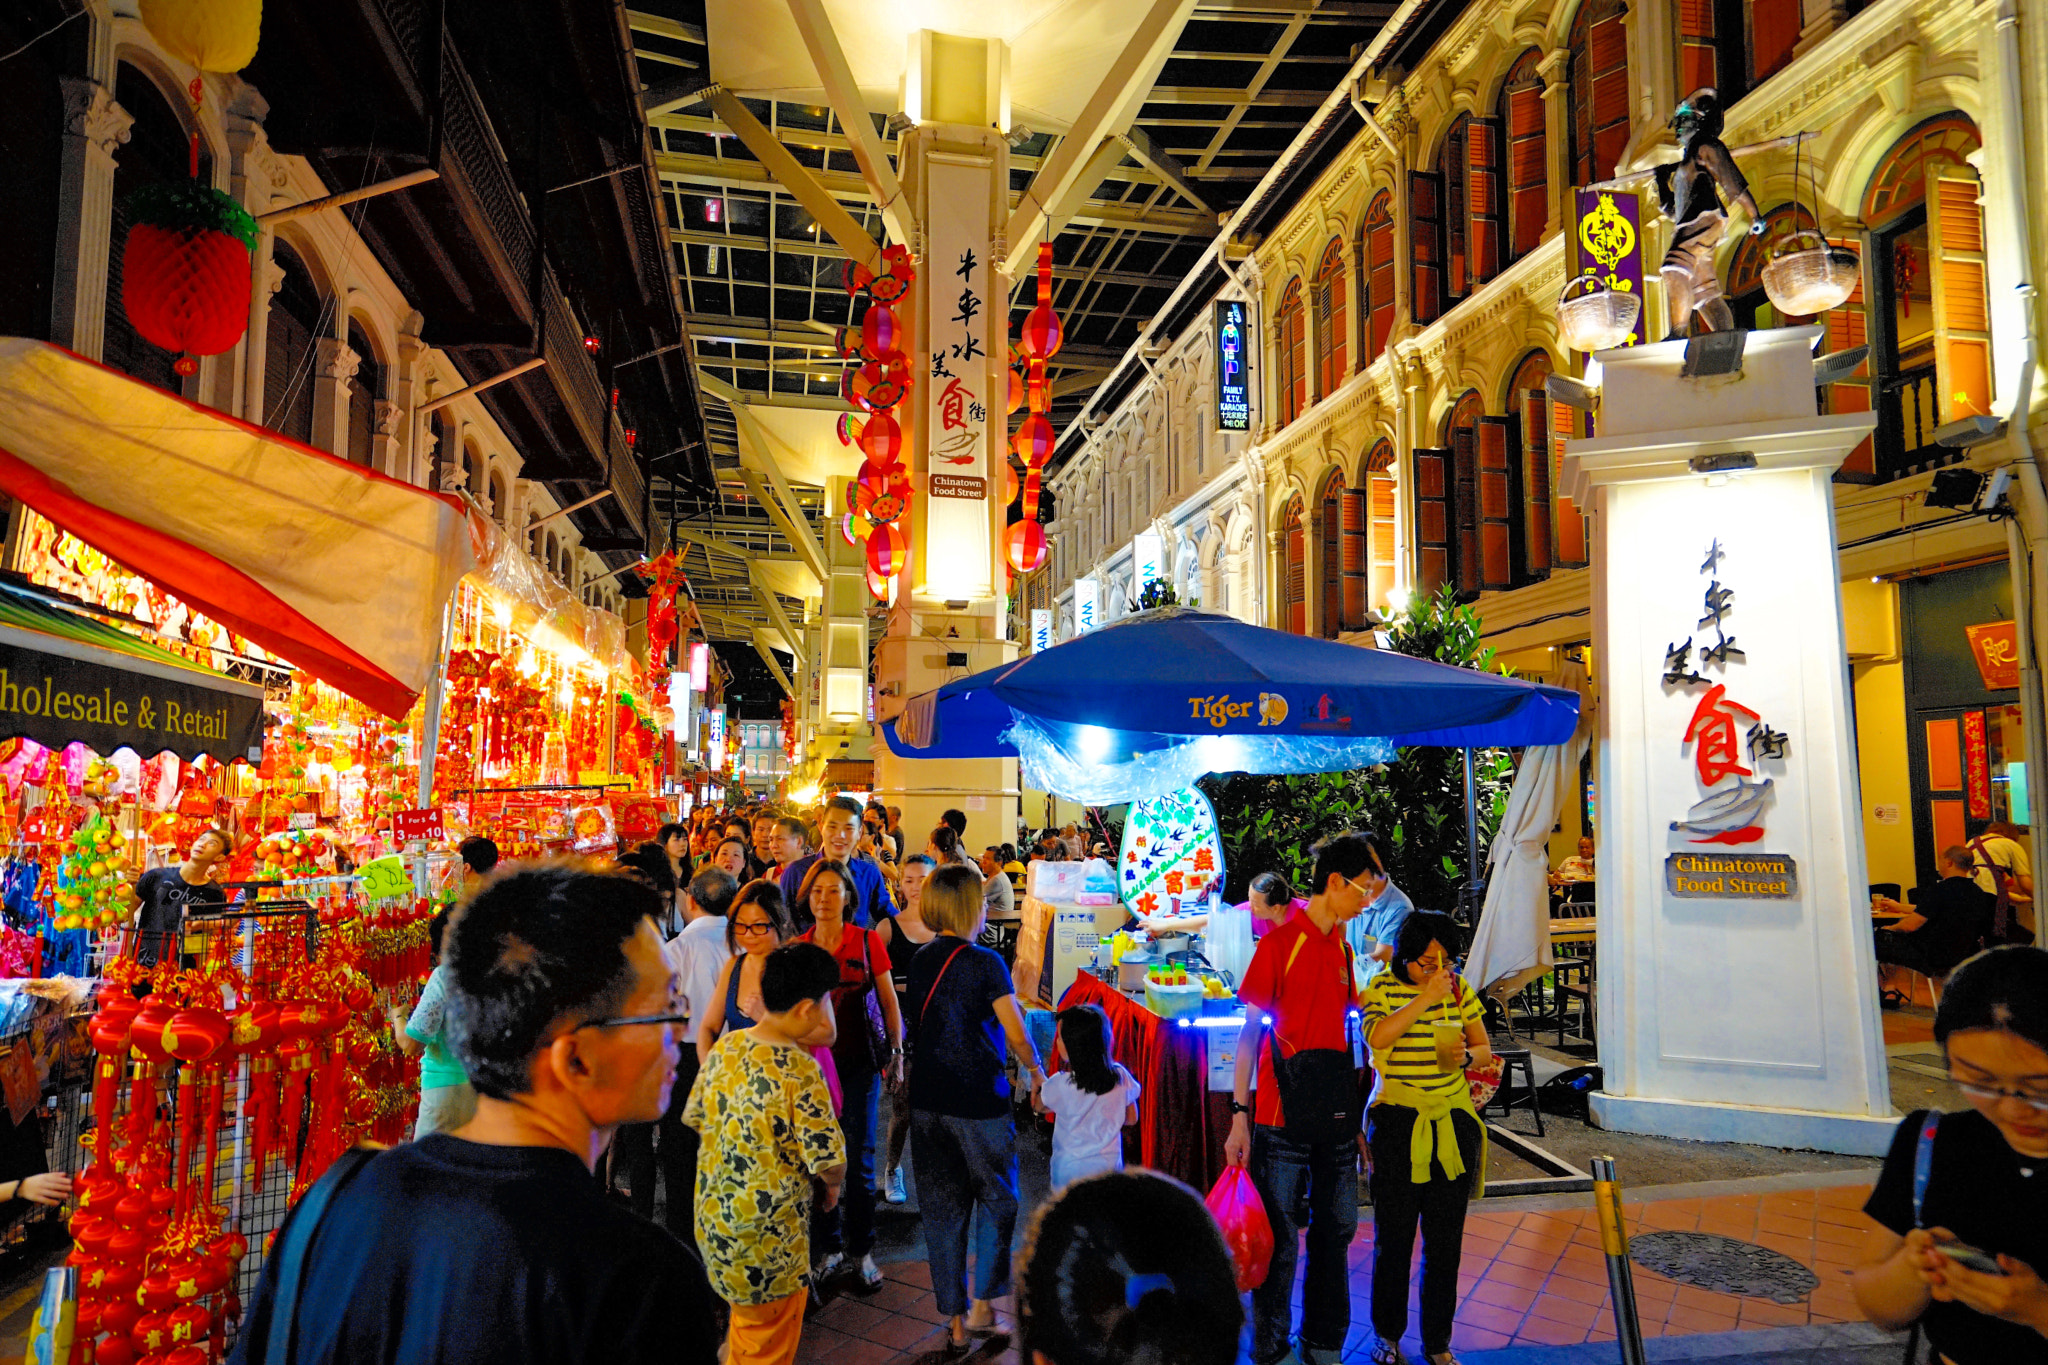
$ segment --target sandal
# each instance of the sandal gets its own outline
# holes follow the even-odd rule
[[[1410,1365],[1401,1350],[1398,1343],[1381,1338],[1376,1340],[1371,1348],[1369,1356],[1370,1365]]]

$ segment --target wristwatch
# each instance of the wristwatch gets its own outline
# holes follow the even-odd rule
[[[1234,1098],[1230,1103],[1230,1111],[1233,1116],[1239,1114],[1252,1114],[1251,1106],[1237,1102]]]

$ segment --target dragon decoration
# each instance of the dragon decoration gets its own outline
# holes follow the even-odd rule
[[[665,673],[668,669],[668,652],[679,636],[697,623],[694,601],[682,607],[680,594],[687,594],[689,583],[675,551],[668,548],[660,556],[635,564],[631,571],[649,585],[649,601],[646,626],[648,642],[648,668],[650,673]]]
[[[866,415],[842,414],[836,431],[842,444],[859,449],[864,458],[851,489],[841,531],[850,546],[864,546],[868,591],[879,600],[889,600],[892,579],[906,568],[909,556],[907,528],[911,496],[908,472],[902,461],[903,429],[894,412],[912,392],[910,328],[895,306],[916,278],[908,248],[899,244],[884,248],[880,274],[857,262],[848,262],[843,283],[850,297],[868,300],[858,325],[839,332],[839,352],[852,363],[842,376],[842,397]]]

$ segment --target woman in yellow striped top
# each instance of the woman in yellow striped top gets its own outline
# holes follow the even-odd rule
[[[1449,957],[1463,939],[1452,919],[1437,912],[1415,912],[1402,924],[1389,970],[1374,977],[1359,998],[1376,1080],[1366,1123],[1374,1217],[1372,1314],[1377,1341],[1369,1357],[1374,1365],[1407,1365],[1398,1343],[1406,1331],[1410,1258],[1419,1221],[1423,1242],[1421,1310],[1423,1351],[1432,1365],[1456,1365],[1450,1346],[1456,1304],[1460,1246],[1468,1202],[1484,1177],[1484,1129],[1472,1104],[1464,1068],[1491,1063],[1491,1052],[1477,995],[1449,968]]]

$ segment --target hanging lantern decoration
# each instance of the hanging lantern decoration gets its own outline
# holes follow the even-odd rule
[[[1026,519],[1010,524],[1005,533],[1006,558],[1012,570],[1019,574],[1036,572],[1045,562],[1048,548],[1044,528],[1034,519]]]
[[[881,303],[876,303],[869,306],[862,318],[863,349],[866,355],[877,360],[893,359],[903,355],[908,333],[893,308]]]
[[[258,46],[262,9],[261,0],[140,0],[139,15],[147,31],[169,55],[202,71],[229,73],[241,71],[253,60]]]
[[[859,261],[847,260],[843,271],[842,283],[846,293],[851,297],[857,295],[869,286],[875,277],[873,271]]]
[[[879,601],[887,602],[891,594],[893,578],[876,575],[872,567],[867,567],[864,572],[869,593]]]
[[[1017,501],[1020,485],[1017,464],[1013,461],[1005,461],[1003,474],[1004,484],[1003,504],[1006,506]]]
[[[1063,339],[1063,326],[1052,304],[1052,247],[1050,242],[1042,242],[1039,247],[1036,299],[1035,306],[1027,316],[1019,334],[1018,347],[1030,361],[1039,362],[1049,361],[1059,352]]]
[[[628,427],[623,429],[623,436],[625,444],[629,450],[636,448],[637,440],[637,429]]]
[[[859,548],[869,528],[869,523],[858,517],[856,513],[850,510],[841,517],[840,526],[842,537],[850,548]]]
[[[870,488],[879,495],[905,479],[905,469],[899,464],[885,464],[872,461],[864,461],[856,475],[857,484]]]
[[[582,339],[582,344],[588,353],[595,355],[601,350],[601,341],[599,337],[593,334],[585,334]]]
[[[892,415],[884,411],[877,411],[863,426],[860,439],[861,448],[870,462],[885,466],[894,465],[899,460],[902,444],[902,430]]]
[[[1021,489],[1021,514],[1024,519],[1038,521],[1042,492],[1042,471],[1038,469],[1030,469],[1024,476]]]
[[[868,566],[873,573],[884,578],[892,577],[903,570],[907,563],[907,544],[902,528],[893,524],[876,526],[867,539],[866,557]]]
[[[255,219],[229,196],[195,181],[161,183],[143,187],[128,198],[125,207],[132,225],[123,250],[122,304],[132,326],[147,342],[178,354],[174,369],[185,376],[198,372],[197,356],[217,354],[232,348],[245,332],[250,308],[252,255],[258,237]]]
[[[850,413],[842,413],[837,420],[835,431],[842,445],[853,446],[858,440],[862,424]]]
[[[1017,367],[1013,366],[1006,369],[1006,398],[1005,415],[1014,414],[1024,403],[1026,382],[1024,373]]]

